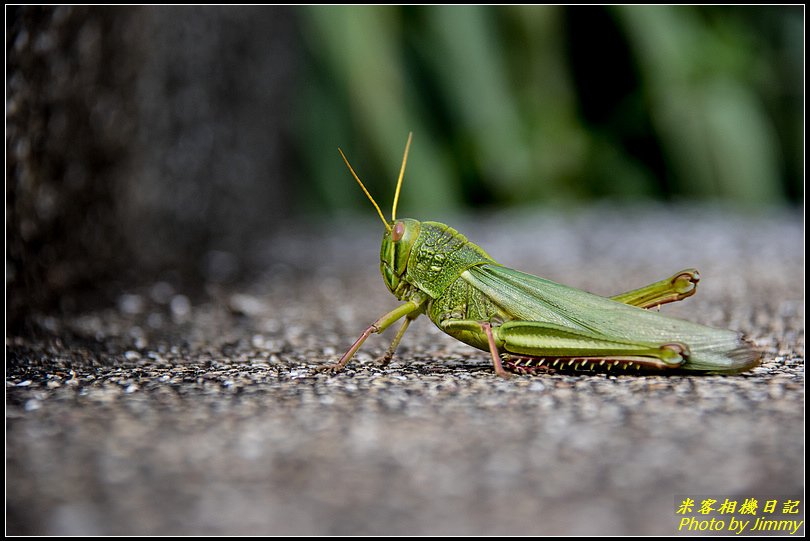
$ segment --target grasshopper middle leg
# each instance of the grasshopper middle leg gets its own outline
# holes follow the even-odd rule
[[[408,314],[402,324],[385,354],[377,360],[380,366],[384,367],[388,365],[392,359],[399,344],[410,324],[418,315]]]

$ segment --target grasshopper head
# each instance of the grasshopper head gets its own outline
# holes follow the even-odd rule
[[[421,228],[421,222],[411,219],[399,219],[391,222],[391,229],[386,231],[382,240],[380,256],[380,270],[387,287],[394,294],[405,273],[412,248],[419,235]]]

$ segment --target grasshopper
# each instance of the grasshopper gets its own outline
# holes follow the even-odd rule
[[[589,371],[623,369],[704,373],[738,373],[757,366],[760,356],[737,332],[713,328],[663,315],[650,309],[694,295],[700,276],[696,269],[686,269],[658,282],[609,298],[596,295],[503,266],[456,230],[443,223],[395,217],[412,137],[409,133],[396,187],[390,221],[386,220],[381,210],[352,167],[342,150],[338,149],[348,169],[375,208],[385,226],[380,253],[380,270],[388,290],[403,303],[371,324],[337,362],[320,368],[334,372],[343,369],[370,335],[382,332],[398,321],[402,323],[385,355],[380,360],[382,365],[388,364],[411,322],[421,314],[427,315],[440,330],[458,340],[490,354],[496,375],[509,378],[509,372],[536,373],[558,368]]]

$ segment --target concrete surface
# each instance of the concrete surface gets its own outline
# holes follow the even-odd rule
[[[380,226],[372,221],[286,231],[268,239],[273,252],[264,275],[242,288],[210,288],[206,298],[193,299],[162,281],[122,291],[116,306],[70,316],[36,314],[37,328],[27,335],[6,337],[6,463],[7,533],[22,534],[673,534],[676,527],[675,503],[681,496],[802,496],[804,488],[804,312],[802,216],[794,210],[747,215],[710,208],[604,208],[581,211],[520,212],[472,221],[446,219],[507,265],[606,295],[637,287],[693,265],[703,276],[697,296],[662,310],[697,322],[742,330],[765,354],[762,366],[740,376],[621,376],[562,374],[497,379],[485,354],[449,339],[422,318],[411,327],[394,362],[384,369],[372,364],[393,336],[372,337],[346,371],[337,375],[315,374],[310,368],[335,359],[370,322],[396,305],[377,272]]]

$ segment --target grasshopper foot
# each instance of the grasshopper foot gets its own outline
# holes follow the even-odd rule
[[[317,366],[312,369],[316,373],[320,373],[335,374],[342,370],[343,366],[339,363],[329,363],[331,364]]]
[[[377,366],[383,368],[387,367],[390,363],[393,358],[393,354],[386,354],[380,357],[379,357],[374,361]]]
[[[495,370],[497,376],[504,379],[511,379],[514,375],[510,373],[505,370],[506,369],[496,367]]]

